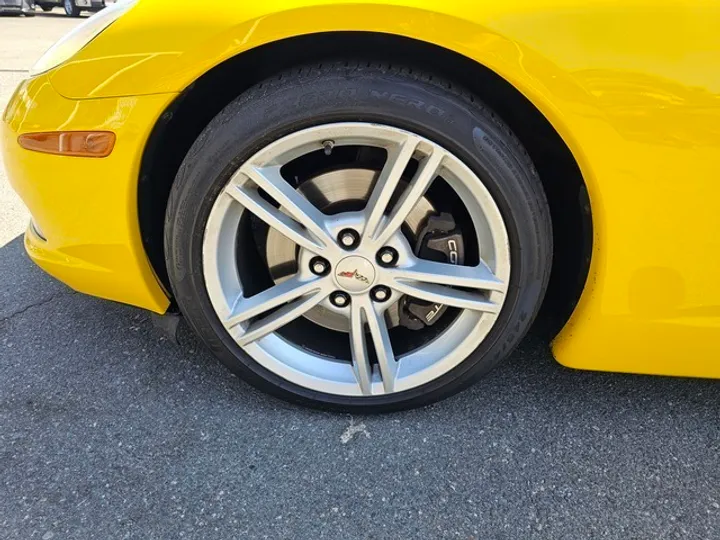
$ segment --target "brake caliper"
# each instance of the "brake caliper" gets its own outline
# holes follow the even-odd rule
[[[454,219],[450,213],[443,213],[439,215],[429,217],[424,228],[420,231],[415,249],[415,254],[422,259],[458,265],[464,263],[464,242],[460,231],[457,227]],[[413,330],[419,330],[436,323],[447,308],[447,306],[426,301],[405,295],[400,302],[400,325]]]

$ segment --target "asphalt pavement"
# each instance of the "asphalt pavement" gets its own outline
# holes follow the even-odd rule
[[[554,362],[543,339],[531,334],[510,360],[473,388],[449,400],[424,409],[386,416],[352,416],[315,412],[291,406],[256,392],[222,368],[183,324],[176,345],[154,328],[146,312],[74,293],[35,267],[24,254],[21,235],[27,221],[27,212],[0,175],[0,538],[7,540],[232,538],[309,539],[329,538],[459,539],[719,539],[720,531],[720,382],[582,372],[566,370]],[[35,19],[0,19],[0,107],[50,40],[78,22],[63,17],[38,15]]]

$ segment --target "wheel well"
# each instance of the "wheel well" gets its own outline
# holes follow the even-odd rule
[[[478,96],[506,122],[525,146],[538,171],[549,201],[554,233],[554,261],[546,298],[538,318],[543,333],[553,334],[563,326],[578,301],[588,274],[592,245],[592,222],[589,201],[581,172],[570,150],[545,117],[515,88],[492,71],[462,55],[434,45],[395,35],[357,32],[333,32],[294,37],[265,45],[232,58],[214,68],[190,85],[163,114],[153,130],[142,159],[138,195],[140,225],[144,246],[155,273],[169,292],[169,286],[163,247],[165,210],[173,181],[184,158],[193,143],[211,119],[239,95],[258,82],[279,72],[303,64],[332,60],[370,60],[396,63],[435,73],[464,86]]]

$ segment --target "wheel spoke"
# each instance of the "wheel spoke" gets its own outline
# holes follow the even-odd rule
[[[368,305],[367,310],[367,318],[379,366],[383,384],[383,388],[386,393],[390,393],[394,391],[394,383],[398,367],[398,363],[395,359],[389,337],[387,325],[383,314],[376,312],[372,305]]]
[[[284,306],[271,314],[271,315],[251,324],[244,334],[237,339],[239,345],[244,346],[257,340],[291,322],[299,317],[321,302],[328,294],[323,291],[319,291],[304,297]]]
[[[249,189],[245,186],[230,184],[225,191],[245,208],[271,227],[298,245],[315,253],[320,253],[325,246],[311,236],[295,221],[262,198],[257,190]]]
[[[323,282],[317,279],[306,282],[294,277],[250,297],[240,296],[235,302],[231,314],[226,320],[224,324],[226,328],[230,329],[238,324],[300,297],[322,288]]]
[[[363,395],[371,395],[372,391],[371,385],[372,377],[372,370],[368,354],[368,350],[365,333],[365,310],[362,302],[353,302],[351,306],[350,329],[350,339],[353,370]]]
[[[384,245],[401,226],[415,206],[424,195],[437,175],[445,154],[442,150],[435,149],[432,154],[425,158],[421,163],[416,173],[408,186],[404,191],[394,207],[388,220],[379,226],[379,232],[373,237],[373,244],[380,246]]]
[[[389,275],[397,279],[410,280],[439,285],[447,285],[482,290],[506,292],[506,284],[497,278],[487,266],[483,263],[475,267],[448,264],[419,259],[410,267],[388,270]]]
[[[372,395],[372,367],[370,363],[365,325],[367,323],[375,352],[385,394],[393,391],[398,365],[393,353],[386,322],[383,314],[376,312],[371,302],[366,298],[354,298],[351,307],[350,334],[353,368],[357,380],[364,395]]]
[[[390,200],[401,178],[402,174],[408,165],[419,142],[417,137],[408,136],[400,145],[389,150],[387,160],[374,187],[366,207],[366,222],[362,241],[366,242],[373,238],[380,223],[386,211]]]
[[[263,190],[284,209],[286,213],[305,228],[323,247],[328,248],[334,244],[324,227],[325,215],[301,194],[290,186],[281,175],[279,166],[273,166],[261,168],[245,164],[236,175],[240,184],[242,176],[248,178],[259,188]]]
[[[442,285],[426,283],[406,281],[401,279],[395,279],[393,283],[392,287],[402,293],[424,300],[441,305],[446,305],[458,308],[484,312],[489,313],[499,313],[501,306],[494,302],[489,301],[477,293],[469,292]]]
[[[240,297],[236,302],[231,314],[224,322],[224,326],[228,329],[278,307],[283,306],[268,316],[250,324],[239,340],[240,345],[245,345],[262,337],[288,323],[301,315],[324,299],[328,293],[323,280],[301,281],[296,278],[292,278],[249,298]]]

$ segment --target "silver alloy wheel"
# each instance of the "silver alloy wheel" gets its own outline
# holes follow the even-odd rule
[[[431,382],[454,368],[479,346],[493,326],[502,307],[510,276],[510,250],[508,236],[500,211],[480,179],[452,153],[420,136],[395,127],[366,123],[332,123],[295,132],[266,146],[239,167],[214,203],[207,222],[203,242],[203,273],[209,298],[218,317],[234,340],[259,364],[294,384],[325,393],[350,396],[377,395],[404,391]],[[376,181],[364,210],[325,215],[281,176],[281,167],[301,156],[327,147],[330,140],[333,148],[352,145],[385,148],[388,158]],[[472,221],[481,262],[475,266],[459,266],[418,259],[400,228],[437,177],[441,176],[462,200]],[[246,299],[237,263],[237,234],[240,221],[246,210],[298,245],[298,272],[290,278]],[[460,309],[459,314],[443,332],[420,347],[398,356],[394,355],[385,314],[404,295]],[[348,318],[351,358],[333,358],[289,341],[277,330],[305,314],[317,305],[336,312]],[[419,162],[418,170],[393,206],[389,206],[404,171],[413,158]],[[376,263],[377,252],[388,245],[398,252],[397,264],[389,269]],[[347,228],[360,233],[360,246],[348,252],[338,240],[339,233]],[[319,256],[330,263],[331,271],[321,277],[312,272],[312,260]],[[349,305],[337,306],[329,297],[340,290],[351,298]],[[373,301],[372,292],[379,286],[391,291],[386,301]],[[267,201],[268,194],[280,208]],[[250,266],[258,261],[242,261]]]

